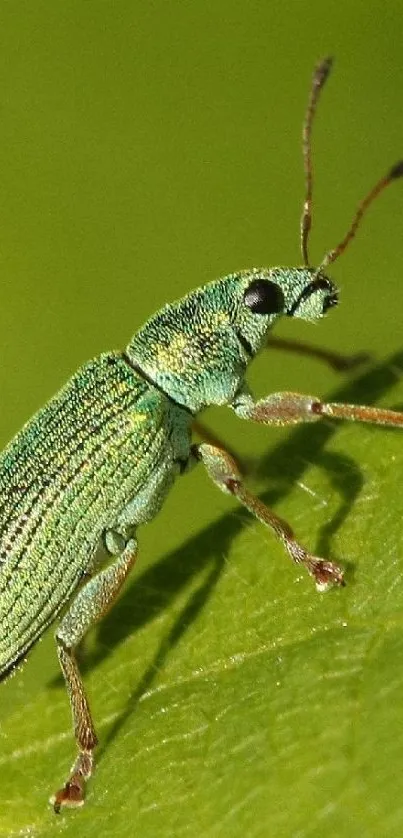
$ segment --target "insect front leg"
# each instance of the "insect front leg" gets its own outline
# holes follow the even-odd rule
[[[317,586],[320,590],[324,590],[330,583],[344,584],[342,570],[335,564],[317,557],[312,554],[296,540],[293,532],[288,523],[276,515],[259,499],[246,489],[235,461],[227,452],[206,443],[203,443],[193,447],[193,452],[197,459],[201,460],[206,468],[209,475],[216,485],[225,493],[234,495],[253,515],[265,525],[272,529],[282,542],[293,561],[299,564],[303,564],[314,578]]]
[[[58,791],[52,799],[55,812],[59,812],[62,806],[77,806],[83,804],[85,783],[92,773],[93,761],[93,751],[97,743],[97,739],[88,702],[74,653],[75,648],[83,638],[87,631],[111,606],[135,561],[137,554],[137,541],[132,537],[122,548],[120,553],[111,564],[88,581],[80,591],[62,620],[56,634],[59,660],[66,684],[72,711],[75,735],[79,752],[68,779],[63,788]],[[107,534],[107,540],[117,548],[120,540],[112,534]]]
[[[323,362],[336,372],[350,371],[363,364],[371,359],[371,355],[365,351],[348,355],[314,346],[298,340],[286,339],[270,335],[267,340],[266,348],[292,352],[296,354],[315,359]]]
[[[315,421],[323,417],[347,420],[386,426],[397,427],[403,427],[403,413],[380,408],[338,403],[326,403],[315,397],[298,393],[280,392],[271,395],[255,402],[249,393],[241,393],[232,406],[238,416],[264,424],[285,425]]]

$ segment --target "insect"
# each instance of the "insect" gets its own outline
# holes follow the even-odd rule
[[[386,186],[403,175],[403,160],[395,165],[364,198],[342,243],[327,253],[318,268],[309,265],[308,242],[312,213],[311,131],[318,99],[332,65],[328,58],[316,66],[303,131],[303,148],[306,188],[301,224],[302,267],[282,267],[245,270],[207,284],[159,311],[136,333],[124,351],[106,353],[83,365],[56,396],[27,423],[0,456],[0,677],[12,671],[66,603],[70,603],[56,630],[57,650],[71,705],[78,754],[66,783],[53,797],[54,810],[83,803],[97,739],[74,651],[88,630],[113,603],[137,558],[137,527],[155,517],[176,477],[200,461],[217,487],[236,498],[279,537],[292,560],[306,567],[319,588],[344,582],[340,566],[312,554],[297,541],[290,526],[248,491],[232,456],[211,440],[192,445],[192,427],[196,415],[209,405],[229,405],[240,418],[272,426],[316,421],[323,417],[402,427],[402,413],[371,407],[326,403],[315,397],[293,393],[276,393],[255,401],[246,384],[245,375],[250,362],[267,343],[270,330],[280,316],[296,317],[311,321],[321,318],[338,300],[338,290],[324,270],[344,252],[369,205]],[[105,557],[99,560],[99,545],[103,545]]]

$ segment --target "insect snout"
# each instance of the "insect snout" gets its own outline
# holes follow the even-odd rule
[[[296,316],[305,319],[316,319],[321,317],[327,312],[329,308],[336,306],[338,302],[338,290],[333,281],[324,275],[314,273],[313,278],[310,277],[308,282],[304,284],[298,295],[290,305],[287,310],[287,315],[292,317]],[[308,273],[313,273],[312,269],[308,269]]]

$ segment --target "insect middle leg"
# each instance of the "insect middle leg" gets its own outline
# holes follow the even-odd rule
[[[112,604],[125,580],[136,559],[137,553],[137,542],[133,537],[124,546],[121,553],[111,564],[88,581],[80,591],[62,620],[56,634],[59,660],[66,684],[72,711],[75,735],[79,752],[68,779],[63,788],[58,791],[52,799],[55,811],[59,812],[62,806],[78,806],[84,802],[84,791],[85,783],[92,773],[93,761],[93,751],[97,743],[97,739],[88,702],[73,650],[83,638],[88,629],[102,616]]]
[[[245,488],[240,472],[234,459],[225,451],[214,445],[203,443],[193,447],[193,455],[203,462],[211,478],[222,491],[236,496],[244,506],[250,510],[253,515],[273,530],[283,543],[288,553],[295,562],[303,564],[314,578],[318,587],[323,589],[331,582],[343,585],[343,572],[337,565],[312,554],[296,540],[292,528]],[[314,397],[295,393],[282,392],[274,394],[255,402],[249,392],[242,392],[237,398],[233,405],[236,414],[242,418],[253,420],[262,424],[285,425],[312,422],[324,417],[349,420],[394,427],[403,427],[403,413],[380,408],[336,403],[325,403]]]
[[[331,583],[344,584],[342,571],[336,564],[313,555],[295,539],[294,533],[288,523],[274,513],[245,487],[242,478],[235,461],[227,452],[205,443],[193,447],[193,453],[196,458],[202,461],[210,477],[219,488],[226,493],[234,495],[257,519],[273,530],[282,542],[290,557],[297,563],[303,564],[314,578],[319,589],[324,589]]]

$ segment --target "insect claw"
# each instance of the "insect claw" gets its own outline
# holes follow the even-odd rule
[[[309,570],[315,580],[317,591],[324,592],[332,585],[345,586],[345,582],[342,569],[334,563],[320,559],[314,559],[309,566]]]
[[[84,788],[85,780],[81,772],[76,772],[70,779],[63,788],[57,791],[50,801],[56,814],[60,813],[62,807],[75,808],[84,805]]]

